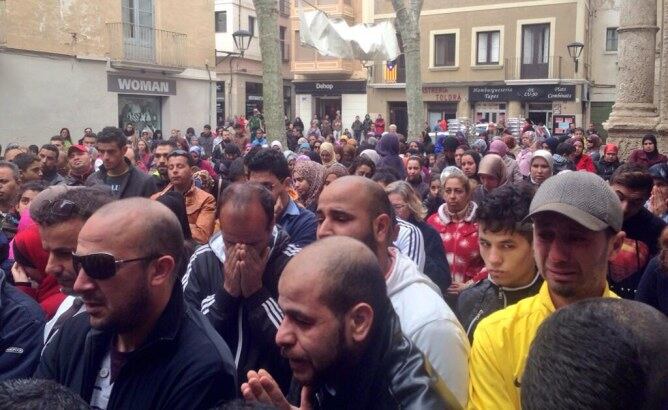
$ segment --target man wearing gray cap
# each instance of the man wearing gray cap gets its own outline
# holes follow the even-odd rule
[[[538,294],[493,314],[482,320],[476,329],[469,364],[470,375],[468,408],[482,409],[495,408],[520,408],[520,389],[523,372],[530,345],[540,324],[557,309],[587,298],[598,297],[617,297],[607,286],[608,261],[614,258],[620,249],[625,235],[622,231],[623,214],[620,200],[607,183],[595,174],[583,172],[570,172],[549,178],[539,188],[531,203],[528,217],[534,223],[533,236],[534,257],[539,271],[545,280]]]

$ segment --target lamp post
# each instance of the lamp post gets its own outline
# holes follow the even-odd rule
[[[239,56],[243,59],[245,51],[249,48],[252,37],[252,34],[247,30],[236,30],[232,35],[236,49],[240,51],[236,52],[227,52],[227,55],[230,57],[229,62],[229,71],[230,75],[229,90],[229,108],[231,112],[233,109],[233,80],[232,61],[235,56]]]
[[[573,42],[569,44],[568,43],[567,47],[569,55],[573,60],[575,65],[575,73],[579,72],[578,71],[578,60],[581,54],[584,47],[584,44],[579,42]]]

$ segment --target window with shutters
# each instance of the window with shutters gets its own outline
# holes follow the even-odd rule
[[[486,31],[484,32],[478,32],[476,37],[476,65],[492,65],[499,64],[500,48],[500,31]]]

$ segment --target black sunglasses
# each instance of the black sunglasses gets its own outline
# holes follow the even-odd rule
[[[76,272],[79,272],[82,268],[90,278],[100,280],[109,279],[115,275],[118,267],[124,264],[133,262],[151,260],[159,257],[162,255],[151,255],[143,257],[123,260],[116,260],[114,256],[108,253],[95,253],[84,255],[78,255],[73,252],[72,255],[73,266]]]

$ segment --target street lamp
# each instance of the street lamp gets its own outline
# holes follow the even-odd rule
[[[236,47],[240,52],[242,59],[245,52],[249,47],[250,43],[252,39],[252,34],[247,30],[236,30],[232,35]]]
[[[573,60],[575,65],[575,73],[579,72],[578,71],[578,60],[581,54],[584,47],[584,44],[579,42],[573,42],[569,44],[568,43],[567,47],[569,55]]]

